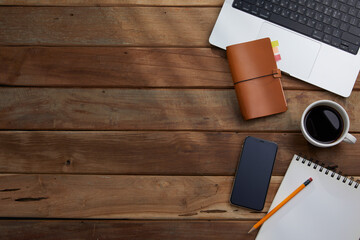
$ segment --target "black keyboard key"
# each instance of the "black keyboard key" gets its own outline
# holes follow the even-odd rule
[[[356,5],[356,8],[360,9],[360,1],[358,1]]]
[[[261,18],[268,19],[270,16],[270,12],[263,9],[261,10],[260,11],[259,15]]]
[[[272,11],[277,14],[281,14],[282,10],[282,8],[278,6],[274,6]]]
[[[317,3],[315,7],[315,10],[318,12],[324,12],[325,6],[319,3]]]
[[[320,13],[315,13],[314,18],[315,20],[319,21],[323,21],[324,15]]]
[[[247,3],[244,2],[241,9],[247,12],[250,12],[251,8],[251,5]]]
[[[333,37],[332,36],[331,44],[334,46],[339,47],[341,43],[341,40],[337,38]]]
[[[315,14],[315,11],[310,9],[307,9],[305,15],[308,17],[313,18]]]
[[[254,15],[258,15],[258,14],[260,10],[258,7],[254,6],[252,6],[251,9],[251,13]]]
[[[232,6],[237,9],[242,9],[242,1],[234,1]]]
[[[299,6],[297,10],[298,13],[301,14],[305,14],[306,10],[306,7],[300,6]]]
[[[324,11],[323,12],[325,15],[332,16],[334,10],[333,9],[329,7],[325,7]]]
[[[306,5],[308,8],[315,9],[316,3],[313,1],[308,1]]]
[[[348,5],[342,4],[340,8],[340,11],[347,13],[349,11],[350,7]]]
[[[343,32],[341,38],[342,39],[353,44],[358,45],[360,46],[360,37],[358,37],[354,35],[350,34],[347,32]]]
[[[324,35],[325,34],[319,31],[315,30],[314,31],[312,36],[316,39],[318,40],[322,40],[322,39]]]
[[[333,29],[331,29],[333,28],[329,26],[325,26],[324,31],[324,32],[328,34],[332,34]]]
[[[351,33],[359,37],[360,37],[360,28],[352,26],[350,26],[349,31]]]
[[[324,25],[321,23],[317,22],[315,26],[316,30],[321,31],[323,30]]]
[[[340,38],[341,34],[341,31],[337,29],[334,29],[333,34],[333,36]]]
[[[340,19],[342,15],[342,13],[340,11],[336,10],[334,10],[332,14],[333,17],[337,19]]]
[[[357,1],[355,0],[348,0],[348,4],[352,6],[355,6]]]
[[[340,45],[340,48],[346,51],[347,51],[349,47],[348,43],[344,42],[343,41]]]
[[[336,20],[333,20],[331,24],[333,27],[338,28],[340,25],[340,21]]]
[[[265,2],[264,9],[270,11],[271,11],[273,7],[273,4],[272,4],[268,2],[266,4]]]
[[[360,47],[360,0],[234,0],[233,7],[241,10],[287,28],[346,51],[356,55]]]
[[[340,7],[340,3],[337,1],[333,1],[331,5],[332,8],[337,9]]]
[[[324,42],[325,42],[329,44],[331,43],[331,41],[332,37],[329,35],[325,34],[324,39],[323,37]]]
[[[330,25],[332,21],[332,19],[328,16],[324,16],[323,22],[328,25]]]
[[[299,14],[293,12],[291,13],[289,18],[294,21],[298,21],[299,15]]]
[[[312,28],[315,27],[316,21],[315,21],[311,19],[307,22],[307,24],[306,25]]]
[[[273,11],[273,13],[280,14],[281,14],[282,10],[283,10],[282,7],[276,6],[274,6]]]
[[[356,16],[358,13],[360,11],[354,8],[351,8],[348,13],[353,16]]]
[[[345,22],[349,22],[351,17],[349,16],[351,15],[343,14],[341,18],[342,21]]]
[[[297,10],[298,6],[296,3],[290,3],[289,6],[289,10],[296,12],[295,11]]]
[[[351,44],[350,43],[348,51],[353,54],[357,54],[359,49],[359,46],[358,46]]]
[[[256,2],[256,6],[261,7],[264,5],[265,1],[266,0],[257,0]]]
[[[324,0],[323,2],[325,5],[330,6],[332,4],[332,0]]]
[[[286,9],[283,9],[281,13],[281,17],[282,16],[286,18],[288,18],[290,15],[291,11]]]
[[[340,25],[340,29],[344,31],[348,31],[348,30],[350,26],[350,24],[346,23],[341,23]]]
[[[358,25],[359,21],[357,18],[353,17],[351,17],[349,22],[350,24],[355,26]]]
[[[280,0],[280,6],[285,7],[287,8],[289,4],[289,1],[287,0]]]
[[[313,30],[312,28],[302,24],[289,20],[288,19],[281,16],[279,15],[273,14],[269,17],[271,21],[280,25],[288,28],[292,30],[297,31],[305,35],[309,35],[308,36],[312,34]]]
[[[306,24],[308,20],[308,18],[303,16],[300,16],[298,20],[298,22],[302,24]]]
[[[358,1],[356,5],[356,8],[360,8],[360,2]]]

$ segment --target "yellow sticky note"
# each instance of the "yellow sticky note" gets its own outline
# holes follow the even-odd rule
[[[279,44],[278,40],[274,41],[271,42],[272,47],[276,47],[280,45]]]
[[[276,54],[280,52],[279,51],[278,47],[273,47],[273,51],[275,55]]]

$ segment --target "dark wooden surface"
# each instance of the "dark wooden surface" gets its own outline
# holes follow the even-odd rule
[[[48,240],[50,235],[52,239],[67,239],[71,240],[86,239],[133,239],[137,240],[150,239],[173,239],[177,240],[184,239],[214,240],[218,239],[229,240],[233,240],[235,236],[238,239],[254,239],[254,236],[247,236],[247,231],[256,221],[213,221],[209,220],[203,221],[159,221],[155,220],[151,221],[133,221],[115,220],[111,221],[105,220],[71,220],[67,221],[55,220],[48,220],[44,221],[36,220],[8,220],[6,221],[0,221],[0,231],[3,238],[22,240],[34,239],[41,240]]]
[[[352,94],[349,98],[342,98],[288,76],[282,78],[289,109],[286,113],[250,121],[242,120],[236,100],[225,52],[209,45],[208,38],[222,3],[218,0],[195,1],[145,0],[92,0],[16,1],[0,0],[0,239],[255,239],[255,234],[248,235],[247,231],[268,210],[293,154],[301,152],[332,167],[337,166],[347,175],[360,176],[360,151],[357,145],[342,144],[330,149],[320,149],[309,145],[300,133],[299,120],[302,112],[308,104],[319,99],[331,99],[343,105],[349,114],[351,122],[350,132],[360,139],[360,80],[359,75]],[[230,206],[229,201],[232,182],[242,142],[249,135],[275,141],[280,145],[264,210],[260,212]]]

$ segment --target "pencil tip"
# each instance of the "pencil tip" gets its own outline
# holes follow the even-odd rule
[[[252,227],[248,233],[248,234],[252,232],[252,231],[256,229],[253,227]]]

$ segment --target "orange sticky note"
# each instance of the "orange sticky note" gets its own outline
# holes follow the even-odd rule
[[[280,52],[279,51],[278,47],[273,47],[273,51],[275,55],[276,54]]]
[[[280,61],[281,59],[281,58],[280,54],[273,56],[275,57],[275,61]]]

